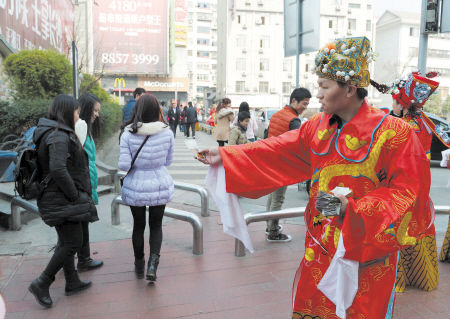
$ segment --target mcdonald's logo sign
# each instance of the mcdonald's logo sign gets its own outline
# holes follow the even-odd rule
[[[125,88],[125,82],[124,78],[115,78],[114,84],[114,88],[120,87]]]

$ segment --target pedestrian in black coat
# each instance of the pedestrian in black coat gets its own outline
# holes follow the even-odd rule
[[[38,163],[39,179],[44,180],[48,175],[50,179],[48,185],[38,199],[37,203],[41,217],[46,224],[56,229],[58,237],[58,243],[53,255],[42,274],[31,283],[29,290],[34,296],[39,304],[48,308],[52,306],[52,300],[49,293],[49,288],[59,270],[63,268],[66,281],[65,290],[66,296],[90,287],[91,281],[81,281],[75,268],[74,254],[82,246],[83,236],[81,222],[90,222],[98,220],[96,208],[91,197],[91,184],[90,180],[87,155],[74,132],[74,124],[78,119],[80,110],[78,102],[72,97],[68,95],[59,95],[53,101],[49,109],[48,118],[40,119],[33,138],[38,152]]]
[[[197,112],[195,108],[193,106],[192,102],[188,102],[189,107],[186,110],[186,127],[187,131],[186,136],[189,137],[190,135],[189,131],[191,128],[192,132],[192,137],[195,138],[195,126],[198,120],[197,119]]]
[[[177,123],[176,119],[177,115],[176,114],[175,103],[173,103],[169,109],[168,112],[169,125],[174,135],[175,138],[176,136],[176,129]]]

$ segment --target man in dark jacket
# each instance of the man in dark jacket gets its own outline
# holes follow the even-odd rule
[[[189,107],[187,108],[186,113],[186,131],[187,129],[186,136],[189,137],[190,135],[189,130],[191,127],[192,131],[192,137],[195,138],[195,127],[197,120],[197,112],[195,108],[193,106],[192,102],[188,102]]]
[[[290,100],[290,104],[285,106],[284,108],[273,114],[270,120],[268,132],[268,137],[278,136],[289,131],[298,129],[301,125],[301,121],[298,116],[307,108],[312,94],[306,88],[297,88],[291,93]],[[266,234],[268,233],[267,242],[287,242],[291,240],[291,236],[281,233],[281,227],[279,224],[279,220],[268,220]],[[280,210],[283,204],[287,187],[283,186],[269,195],[266,207],[268,211],[273,211]]]
[[[133,109],[136,103],[140,96],[146,93],[145,89],[141,88],[136,88],[134,92],[133,91],[133,96],[123,108],[122,110],[123,114],[122,128],[125,126],[128,121],[130,121],[133,113]]]
[[[177,111],[175,108],[175,102],[174,104],[173,102],[168,111],[168,115],[169,125],[172,131],[173,131],[174,137],[176,137],[176,127],[178,123],[177,118]]]

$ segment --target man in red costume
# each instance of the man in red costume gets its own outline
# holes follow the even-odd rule
[[[294,184],[311,178],[310,198],[305,213],[307,231],[305,241],[305,255],[300,264],[294,284],[292,319],[305,318],[325,319],[346,318],[356,319],[392,318],[395,289],[396,268],[399,250],[415,244],[426,231],[431,219],[428,198],[430,183],[429,163],[414,132],[408,124],[368,105],[364,100],[370,80],[368,65],[372,59],[369,39],[363,37],[337,40],[318,52],[316,61],[319,89],[317,97],[322,105],[323,112],[315,115],[299,129],[279,136],[249,144],[209,149],[205,153],[204,163],[224,166],[227,192],[255,199],[286,185]],[[351,296],[350,304],[339,305],[340,296],[348,292],[343,289],[334,289],[334,295],[322,293],[329,288],[334,288],[333,280],[321,281],[338,257],[337,251],[342,252],[342,261],[358,265],[355,293]],[[338,186],[352,189],[351,199],[338,195],[341,202],[340,216],[326,217],[316,209],[316,197],[320,191],[328,193]],[[336,282],[342,282],[343,277],[353,275],[344,270],[336,275]]]

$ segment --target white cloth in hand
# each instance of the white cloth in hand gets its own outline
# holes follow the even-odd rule
[[[359,262],[343,258],[345,251],[342,234],[341,232],[337,250],[331,262],[331,263],[317,287],[322,293],[336,305],[336,314],[339,318],[346,319],[346,311],[352,304],[358,288],[358,280]]]
[[[224,166],[221,164],[214,166],[210,166],[205,182],[207,188],[220,211],[223,228],[224,233],[225,233],[239,239],[250,252],[254,252],[253,246],[248,232],[248,228],[244,218],[238,196],[232,193],[226,193],[226,180]]]

